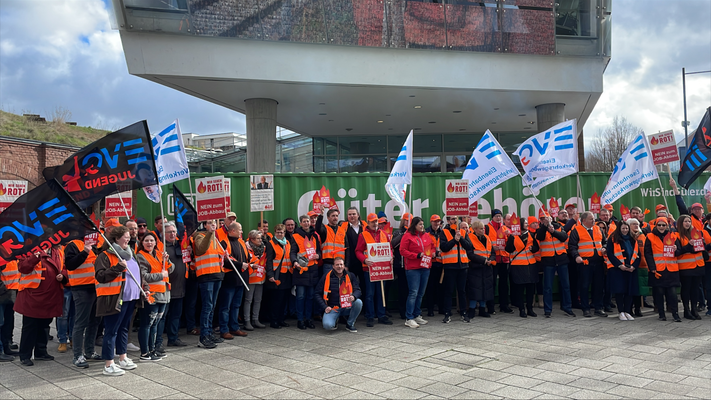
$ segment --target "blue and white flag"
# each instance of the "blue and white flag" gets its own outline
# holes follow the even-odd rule
[[[145,194],[148,199],[155,203],[159,203],[161,202],[162,190],[159,185],[153,185],[151,186],[145,186],[144,185],[143,190]]]
[[[470,159],[464,171],[462,178],[469,180],[468,188],[470,205],[479,199],[485,194],[503,182],[514,177],[519,176],[518,170],[507,154],[488,129],[474,150]]]
[[[389,177],[385,185],[385,189],[391,199],[395,201],[405,209],[407,208],[407,204],[405,200],[406,187],[412,183],[412,173],[413,131],[411,130],[394,164]]]
[[[657,171],[655,167],[648,142],[644,133],[640,133],[632,142],[619,158],[617,163],[601,197],[601,204],[612,204],[626,193],[637,188],[643,183],[658,178]]]
[[[178,119],[152,138],[158,181],[158,185],[165,185],[185,179],[189,179],[190,175]]]
[[[578,172],[577,129],[576,119],[573,119],[559,124],[545,131],[532,136],[520,145],[514,153],[519,158],[524,170],[524,184],[537,178],[548,177],[564,177]],[[539,188],[554,181],[550,180],[543,185],[539,184]]]

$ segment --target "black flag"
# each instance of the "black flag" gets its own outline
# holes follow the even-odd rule
[[[55,179],[52,179],[23,195],[0,214],[0,265],[48,248],[54,245],[60,245],[75,239],[79,239],[98,230],[85,213]]]
[[[112,133],[83,148],[71,156],[60,166],[44,168],[43,175],[47,181],[54,179],[63,184],[65,188],[76,201],[80,207],[85,208],[109,195],[120,191],[136,189],[157,184],[155,165],[152,156],[153,152],[151,140],[146,121],[141,121]]]
[[[178,230],[182,234],[183,230],[186,233],[184,237],[189,237],[196,230],[198,225],[197,212],[193,206],[179,189],[173,183],[174,216]]]
[[[687,189],[711,163],[711,107],[709,107],[696,130],[693,140],[689,145],[685,156],[681,164],[681,168],[678,178],[678,183],[682,186]]]

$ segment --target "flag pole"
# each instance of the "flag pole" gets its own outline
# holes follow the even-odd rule
[[[244,280],[242,277],[240,272],[236,267],[226,250],[222,245],[217,236],[214,232],[213,234],[215,235],[215,239],[222,250],[227,256],[228,257],[226,257],[232,267],[242,282],[246,290],[249,291],[248,285]]]
[[[520,170],[517,169],[517,171],[521,179],[523,185],[527,186],[531,192],[531,196],[538,202],[539,208],[543,208],[543,206],[542,202],[538,199],[533,190],[530,184],[527,184],[524,179],[522,174],[521,174]]]
[[[661,192],[667,210],[669,210],[669,207],[668,204],[664,189],[662,185],[661,180],[659,176],[659,174],[657,174],[657,177]],[[672,178],[671,177],[671,173],[670,175],[670,179],[674,179]],[[667,211],[669,212],[671,211]]]
[[[118,193],[118,197],[119,197],[121,203],[127,218],[128,219],[130,220],[131,219],[128,212],[124,202],[121,195],[121,194],[120,190]]]
[[[162,240],[164,252],[166,251],[166,239],[165,228],[164,224],[167,218],[165,216],[163,204],[162,188],[159,186],[160,203],[160,207],[162,222],[161,224],[162,228]],[[166,269],[166,258],[167,257],[163,256],[163,263],[162,268],[164,272]]]

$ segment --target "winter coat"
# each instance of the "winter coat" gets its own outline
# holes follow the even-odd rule
[[[486,260],[495,261],[496,254],[492,247],[491,253],[488,257],[484,257],[474,254],[473,251],[468,252],[469,263],[468,268],[466,288],[466,292],[468,300],[483,301],[493,300],[495,295],[494,288],[494,278],[492,266],[484,264]],[[485,247],[489,239],[486,235],[479,236],[471,235]]]
[[[402,237],[399,247],[405,270],[412,270],[426,268],[421,265],[422,258],[418,256],[421,254],[434,258],[435,250],[431,236],[425,232],[413,234],[407,231]]]

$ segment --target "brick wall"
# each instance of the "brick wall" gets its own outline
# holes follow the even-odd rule
[[[45,167],[58,165],[64,162],[64,160],[80,148],[75,147],[7,137],[0,137],[0,179],[28,180],[30,189],[31,189],[43,183],[42,171]]]

